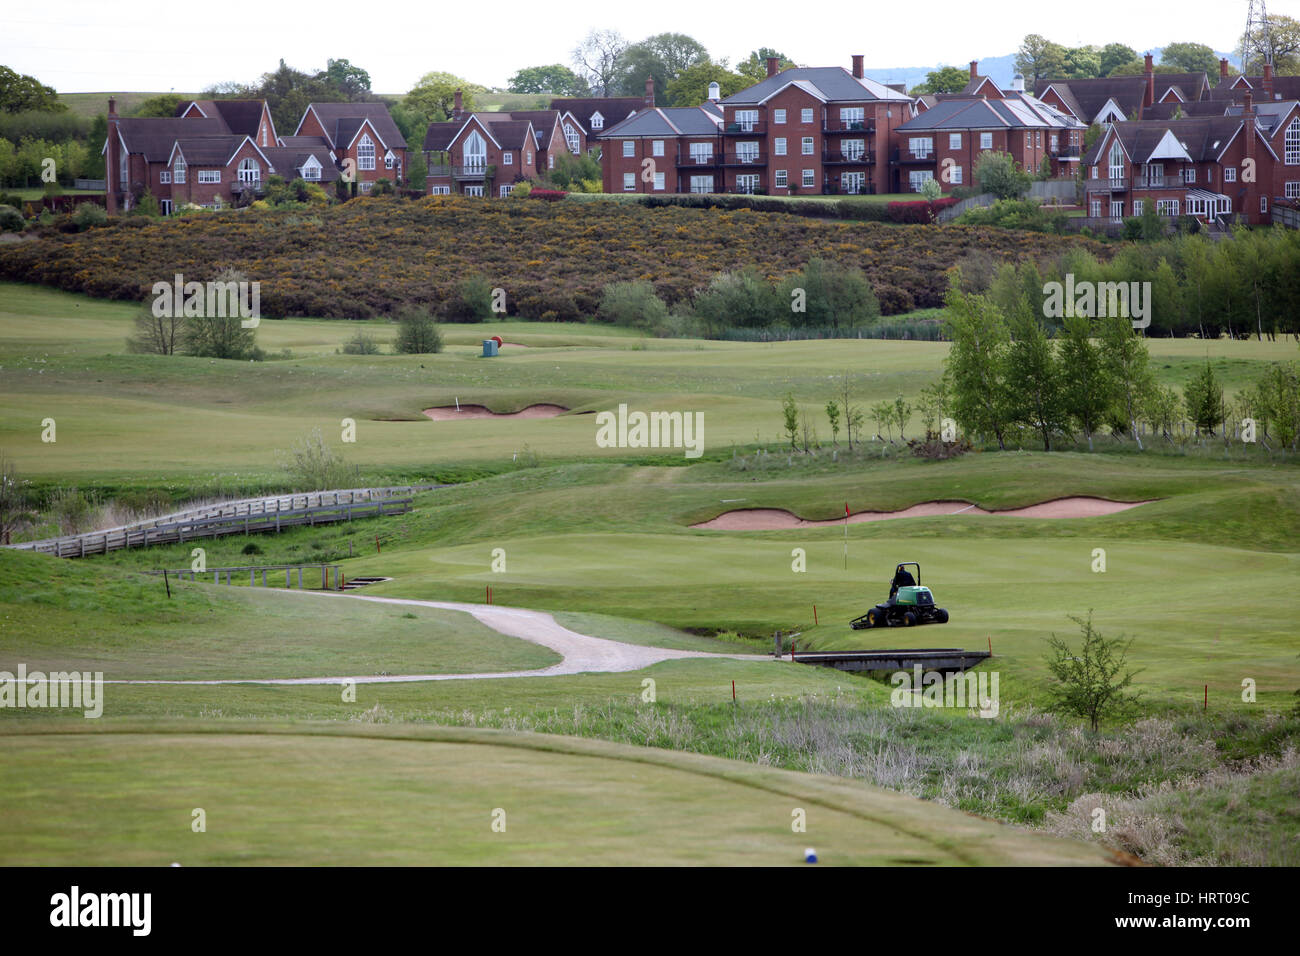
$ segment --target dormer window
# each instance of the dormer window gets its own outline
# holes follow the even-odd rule
[[[314,156],[310,156],[302,166],[301,171],[302,178],[306,181],[319,181],[321,174],[321,166]]]
[[[593,130],[598,130],[603,129],[604,123],[604,116],[598,112],[592,114],[590,123]]]

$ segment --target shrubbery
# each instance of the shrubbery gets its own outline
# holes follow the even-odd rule
[[[443,351],[443,337],[433,315],[427,308],[411,305],[407,305],[399,309],[396,316],[399,328],[394,347],[395,352],[402,354],[420,354],[437,353]]]

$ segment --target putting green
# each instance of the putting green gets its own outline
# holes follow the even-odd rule
[[[211,723],[96,727],[95,731],[33,732],[33,726],[0,737],[5,774],[0,784],[0,865],[507,865],[801,865],[805,846],[817,850],[822,863],[832,865],[1102,865],[1115,859],[1098,848],[1021,831],[923,801],[843,780],[749,765],[724,759],[559,737],[452,728],[372,726],[244,727]],[[194,809],[204,811],[205,832],[193,832]],[[806,820],[806,833],[792,829],[800,810]]]

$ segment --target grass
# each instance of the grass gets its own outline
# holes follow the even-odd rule
[[[500,634],[463,613],[418,607],[383,607],[327,597],[292,597],[257,588],[219,587],[172,581],[169,599],[161,580],[71,561],[52,562],[35,555],[0,551],[0,623],[6,636],[0,651],[0,669],[13,673],[21,661],[31,670],[67,669],[105,673],[106,679],[239,679],[431,673],[457,673],[540,668],[559,662],[559,655],[537,645]]]
[[[220,723],[105,728],[102,733],[36,733],[34,724],[0,737],[7,773],[0,787],[0,864],[163,865],[540,865],[799,865],[805,845],[818,846],[823,862],[836,865],[1104,864],[1108,855],[1080,844],[1025,834],[977,818],[850,782],[710,758],[572,739],[444,728],[230,726]],[[807,813],[808,832],[796,834],[790,824],[797,808]],[[205,832],[191,830],[194,808],[205,811]]]

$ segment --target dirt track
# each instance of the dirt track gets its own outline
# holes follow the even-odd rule
[[[548,612],[498,606],[291,590],[282,593],[317,598],[358,600],[401,605],[411,605],[466,612],[487,626],[503,634],[547,647],[563,657],[559,663],[538,670],[462,674],[388,675],[339,676],[243,680],[237,679],[203,680],[121,680],[104,682],[120,684],[213,685],[236,684],[280,685],[323,685],[351,683],[362,684],[568,675],[594,672],[609,673],[639,670],[665,660],[687,658],[713,658],[751,660],[768,660],[764,655],[744,654],[719,654],[635,645],[581,634],[560,626]]]

